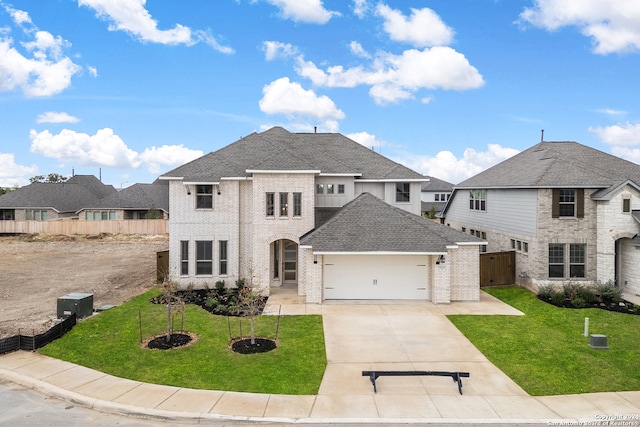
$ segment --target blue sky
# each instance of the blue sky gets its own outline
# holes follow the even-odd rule
[[[455,184],[539,142],[543,128],[545,141],[573,140],[636,162],[640,160],[640,4],[632,0],[382,0],[13,0],[0,0],[0,187],[27,185],[29,177],[51,173],[101,175],[104,182],[118,188],[153,180],[165,172],[245,136],[278,125],[295,132],[339,132],[415,170]]]

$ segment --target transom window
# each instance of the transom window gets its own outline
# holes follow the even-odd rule
[[[486,190],[470,190],[469,197],[469,204],[470,210],[486,211]]]
[[[213,202],[213,185],[196,185],[196,209],[210,209],[214,206],[212,204]]]
[[[410,202],[410,183],[396,183],[396,202]]]

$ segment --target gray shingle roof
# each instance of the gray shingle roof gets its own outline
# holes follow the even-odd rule
[[[0,208],[26,208],[53,209],[59,212],[75,212],[84,207],[97,204],[101,198],[117,192],[113,186],[104,184],[95,177],[88,175],[77,175],[62,183],[43,183],[35,182],[0,196]]]
[[[448,245],[465,242],[482,244],[483,240],[392,206],[368,193],[363,193],[345,206],[323,225],[302,237],[300,242],[301,246],[312,246],[315,252],[386,252],[445,253]]]
[[[455,186],[457,188],[480,188],[503,187],[510,188],[575,187],[610,189],[628,180],[640,184],[640,165],[611,155],[575,142],[542,142],[470,178]]]
[[[264,132],[251,134],[227,146],[206,155],[164,174],[161,178],[183,178],[185,182],[219,182],[222,177],[243,177],[248,175],[247,170],[315,170],[329,174],[340,174],[361,175],[361,179],[394,179],[417,180],[424,179],[422,175],[375,152],[340,134],[334,133],[291,133],[280,127],[274,127]]]
[[[454,185],[450,183],[431,176],[426,177],[430,181],[422,183],[421,191],[432,192],[440,191],[443,192],[452,192]]]
[[[96,205],[84,207],[91,209],[95,208],[110,209],[136,209],[145,210],[154,207],[160,210],[169,211],[169,186],[167,181],[156,180],[156,182],[149,184],[134,184],[98,201]]]

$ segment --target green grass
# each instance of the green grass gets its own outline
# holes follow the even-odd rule
[[[145,338],[166,329],[166,306],[150,304],[149,300],[160,292],[150,291],[119,306],[108,310],[81,322],[68,334],[39,350],[43,354],[91,368],[112,375],[144,382],[190,388],[279,394],[316,395],[326,367],[326,356],[321,315],[281,316],[278,334],[278,348],[267,353],[247,355],[233,352],[229,347],[229,326],[227,317],[213,315],[195,305],[185,305],[184,330],[197,334],[199,340],[191,346],[169,350],[150,350],[140,345],[141,329]],[[275,338],[278,316],[261,316],[256,318],[256,336]],[[240,318],[230,318],[232,337],[239,336]],[[249,318],[241,319],[243,336],[249,334]]]
[[[640,316],[616,313],[598,309],[565,309],[556,307],[538,300],[534,294],[521,288],[509,287],[505,288],[488,288],[487,292],[523,312],[526,316],[485,316],[453,315],[448,317],[455,325],[487,358],[532,396],[640,390]],[[584,336],[584,322],[586,316],[590,319],[589,333],[607,335],[609,350],[595,350],[588,346],[589,338]]]

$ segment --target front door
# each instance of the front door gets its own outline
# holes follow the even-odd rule
[[[298,244],[292,241],[288,240],[284,240],[283,245],[283,284],[297,284],[297,264]]]

